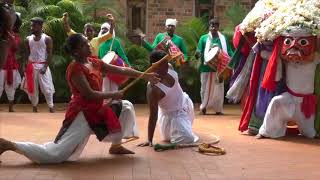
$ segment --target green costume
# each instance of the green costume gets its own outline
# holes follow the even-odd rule
[[[209,35],[207,34],[201,36],[199,41],[198,43],[197,52],[201,53],[201,63],[199,69],[200,72],[215,72],[215,70],[204,64],[204,53],[206,45],[206,42]],[[227,39],[226,38],[227,52],[230,57],[234,56],[233,55],[233,51],[232,47]],[[212,40],[211,44],[214,44],[222,48],[222,46],[219,37],[213,37]]]
[[[125,53],[120,42],[117,38],[115,38],[113,43],[112,50],[113,51],[124,60],[127,65],[131,66]],[[109,52],[111,44],[112,44],[112,39],[110,39],[108,40],[102,44],[101,44],[99,48],[98,57],[101,59]]]
[[[172,38],[171,36],[171,41],[179,48],[184,55],[184,60],[187,61],[188,61],[188,58],[186,46],[185,46],[183,38],[175,34],[173,34]],[[169,36],[168,33],[159,33],[156,37],[153,43],[151,44],[145,40],[143,44],[142,43],[143,47],[144,47],[151,52],[152,51],[153,51],[160,42],[164,40],[165,36]]]

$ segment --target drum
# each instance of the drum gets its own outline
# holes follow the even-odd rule
[[[214,47],[210,49],[206,57],[205,56],[205,61],[204,63],[213,69],[217,70],[218,74],[220,74],[224,72],[228,65],[231,59],[227,53],[226,53],[217,46],[214,46]]]
[[[171,41],[172,40],[168,38],[164,38],[160,43],[158,43],[155,49],[160,50],[162,50],[172,55],[176,55],[181,53],[182,54],[182,53],[178,47]],[[176,65],[178,66],[184,63],[185,63],[184,57],[182,56],[180,56],[182,57],[176,60]]]
[[[124,61],[124,60],[119,57],[114,51],[109,51],[102,59],[102,60],[104,63],[113,65],[121,67],[128,67],[128,66]],[[112,81],[119,85],[120,85],[126,82],[128,79],[127,77],[122,75],[106,72],[106,76]]]

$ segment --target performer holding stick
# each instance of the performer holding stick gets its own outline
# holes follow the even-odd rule
[[[113,111],[111,107],[103,104],[103,99],[120,99],[123,95],[124,91],[110,92],[101,92],[102,88],[102,72],[108,71],[131,77],[139,77],[142,73],[133,69],[115,66],[103,63],[103,61],[91,57],[91,51],[87,39],[81,34],[74,34],[69,37],[66,44],[67,51],[73,56],[75,60],[69,64],[67,71],[67,80],[72,93],[72,98],[69,104],[62,127],[54,142],[50,142],[43,145],[40,145],[28,142],[13,142],[0,138],[0,154],[10,150],[21,154],[33,161],[39,163],[60,163],[69,160],[74,160],[79,156],[87,142],[93,130],[99,141],[111,141],[112,144],[109,150],[109,154],[132,154],[135,153],[125,148],[120,144],[123,137],[135,136],[132,125],[132,123],[128,122],[121,118],[121,113],[120,115]],[[159,81],[155,73],[145,73],[143,79],[155,84]]]

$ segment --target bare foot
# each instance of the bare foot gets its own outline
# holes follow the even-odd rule
[[[9,112],[15,112],[13,108],[14,107],[9,107],[8,113]]]
[[[54,111],[56,110],[52,107],[53,108],[49,108],[49,112],[52,113],[56,112]]]
[[[33,106],[33,112],[35,113],[39,112],[38,111],[36,106]]]
[[[124,147],[120,145],[112,145],[109,150],[109,153],[112,154],[135,154],[133,151],[129,150]]]
[[[248,131],[248,135],[252,136],[256,136],[258,133],[256,130],[250,129]]]
[[[201,110],[200,111],[200,115],[206,115],[206,109],[205,108]]]
[[[0,155],[4,152],[10,150],[14,150],[15,148],[12,142],[6,140],[2,138],[0,138]]]
[[[260,134],[258,134],[254,137],[256,137],[256,139],[261,139],[268,138]]]
[[[13,106],[13,102],[11,101],[9,101],[9,112],[14,112]]]

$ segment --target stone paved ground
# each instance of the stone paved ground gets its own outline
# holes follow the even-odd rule
[[[104,179],[127,179],[131,180],[158,179],[165,180],[170,179],[193,180],[208,179],[230,180],[237,179],[252,179],[256,180],[267,179],[279,179],[283,180],[292,179],[320,179],[319,164],[320,158],[319,139],[312,140],[296,136],[292,136],[279,140],[273,140],[267,139],[259,140],[236,131],[240,116],[239,106],[226,106],[225,116],[208,115],[204,116],[196,115],[194,130],[203,139],[208,139],[211,134],[219,135],[221,139],[219,146],[226,148],[228,154],[221,156],[208,156],[200,154],[193,149],[185,149],[157,152],[150,148],[139,148],[135,146],[146,138],[148,111],[145,105],[136,105],[136,112],[141,135],[141,139],[130,143],[125,146],[135,151],[136,155],[120,156],[112,156],[108,154],[109,144],[100,143],[92,136],[79,161],[75,162],[69,162],[57,165],[37,165],[32,163],[27,159],[12,152],[6,152],[1,156],[0,173],[0,179],[16,179],[27,180],[32,179],[36,180],[41,179],[77,179],[89,180]],[[14,140],[42,143],[52,140],[55,136],[63,119],[65,106],[60,105],[56,113],[52,114],[47,113],[46,106],[41,106],[39,114],[31,113],[30,106],[20,105],[16,107],[17,113],[7,113],[5,105],[0,105],[0,136]],[[159,131],[156,131],[156,141],[160,141]]]

